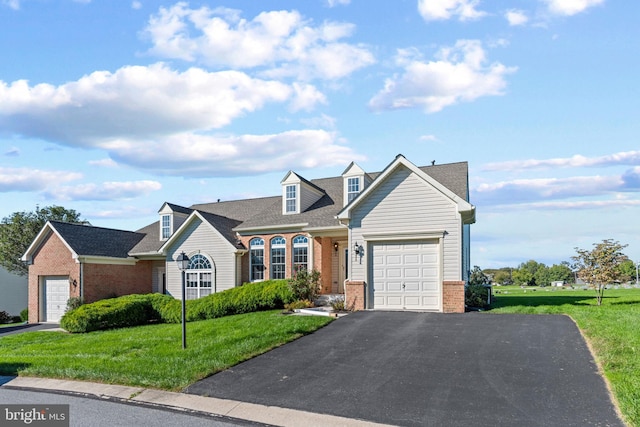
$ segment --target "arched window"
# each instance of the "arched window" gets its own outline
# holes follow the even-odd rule
[[[293,272],[297,271],[300,269],[308,269],[308,238],[301,235],[297,235],[293,240]]]
[[[286,276],[286,240],[282,237],[274,237],[271,241],[271,279],[284,279]]]
[[[197,299],[212,293],[212,285],[213,271],[211,261],[205,256],[201,254],[195,254],[190,259],[188,269],[186,272],[186,299]]]
[[[250,241],[250,281],[257,281],[264,280],[264,240],[261,238],[255,238]]]

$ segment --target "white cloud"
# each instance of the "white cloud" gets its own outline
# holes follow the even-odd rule
[[[11,9],[15,10],[19,10],[20,8],[20,0],[2,0],[2,3]]]
[[[20,149],[14,146],[14,147],[9,148],[7,151],[5,151],[4,155],[8,157],[16,157],[20,155]]]
[[[89,165],[94,166],[111,168],[118,167],[118,165],[113,159],[109,158],[104,158],[104,159],[89,161]]]
[[[434,135],[423,135],[419,137],[420,142],[421,141],[430,142],[437,142],[439,141],[437,137]]]
[[[520,10],[512,9],[507,11],[504,15],[508,22],[510,26],[518,26],[525,25],[529,19],[525,12]]]
[[[276,11],[262,12],[251,20],[241,19],[239,11],[219,8],[211,9],[205,7],[190,9],[186,3],[182,2],[168,8],[160,8],[159,13],[151,17],[145,31],[153,45],[148,52],[162,57],[192,61],[198,61],[216,68],[256,69],[266,77],[295,77],[307,80],[316,78],[333,80],[345,77],[356,70],[374,63],[374,57],[366,47],[344,43],[340,41],[353,33],[355,26],[348,23],[327,22],[314,26],[296,11]]]
[[[623,175],[600,176],[577,176],[565,178],[552,178],[518,179],[493,183],[484,183],[477,186],[472,190],[472,201],[482,206],[511,205],[534,202],[539,203],[555,200],[585,197],[596,197],[606,195],[625,193],[635,193],[640,191],[640,166],[626,171]]]
[[[146,141],[117,140],[111,142],[107,148],[116,161],[164,175],[199,177],[215,177],[258,174],[295,168],[310,168],[345,164],[353,160],[361,160],[362,156],[357,155],[349,147],[339,145],[336,134],[323,130],[300,130],[267,135],[214,136],[210,135],[178,134]]]
[[[319,117],[315,117],[303,119],[300,120],[301,123],[308,127],[313,128],[318,128],[323,129],[332,130],[336,129],[336,123],[337,121],[335,117],[332,117],[322,113]]]
[[[588,157],[580,155],[576,155],[566,158],[556,158],[539,160],[535,159],[520,160],[503,162],[492,163],[485,165],[482,169],[486,171],[515,171],[539,169],[560,168],[594,167],[607,166],[627,165],[632,166],[640,164],[640,151],[628,151],[615,153],[608,155],[593,157]]]
[[[314,99],[321,100],[320,96],[309,87],[298,89],[280,82],[252,78],[243,73],[234,71],[208,72],[194,67],[183,72],[173,71],[162,63],[147,66],[126,66],[113,73],[102,71],[95,72],[76,81],[59,86],[40,84],[33,86],[22,80],[10,84],[0,81],[0,127],[6,131],[70,145],[101,147],[103,141],[118,138],[145,138],[179,132],[208,130],[226,126],[236,118],[262,108],[268,102],[287,102],[295,94],[293,108],[311,109]]]
[[[331,8],[334,7],[341,5],[349,5],[351,1],[352,0],[325,0],[327,6]]]
[[[605,0],[542,0],[547,6],[550,12],[557,15],[570,16],[580,13],[591,7],[603,4]]]
[[[10,192],[14,191],[19,192],[42,191],[51,186],[60,183],[81,179],[82,175],[78,173],[65,171],[47,171],[29,168],[10,168],[0,167],[0,192]]]
[[[460,21],[474,20],[479,19],[488,14],[475,8],[479,5],[479,0],[418,0],[418,10],[420,14],[426,21],[441,20],[447,20],[457,16]]]
[[[133,1],[131,4],[132,9],[137,10],[141,9],[142,8],[142,4],[141,2],[136,0],[137,1]]]
[[[144,180],[142,181],[118,182],[106,182],[99,185],[93,183],[70,186],[61,186],[48,191],[45,194],[48,198],[60,200],[71,200],[76,201],[80,200],[87,201],[107,200],[109,201],[135,198],[161,189],[162,185],[156,181]]]
[[[385,87],[372,98],[369,103],[370,108],[376,111],[409,108],[422,108],[428,113],[433,113],[460,102],[470,102],[480,97],[502,95],[506,85],[505,76],[516,71],[516,67],[507,67],[498,62],[487,65],[486,54],[479,40],[459,40],[454,47],[441,49],[437,55],[438,60],[425,62],[412,50],[400,50],[396,60],[397,65],[403,68],[403,74],[386,80]]]
[[[314,109],[317,104],[326,104],[328,99],[315,87],[309,84],[293,83],[292,85],[294,93],[290,108],[294,112],[302,110],[309,111]]]

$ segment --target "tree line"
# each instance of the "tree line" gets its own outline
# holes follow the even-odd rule
[[[636,263],[630,259],[622,252],[627,246],[611,239],[607,239],[595,244],[591,250],[576,248],[576,255],[571,257],[571,262],[567,261],[548,266],[543,263],[531,260],[521,263],[516,267],[505,267],[497,269],[482,269],[476,265],[471,272],[470,283],[475,284],[485,284],[489,283],[505,285],[534,286],[550,286],[553,282],[560,281],[567,284],[575,284],[579,278],[584,284],[595,284],[599,282],[607,282],[603,285],[636,281]]]

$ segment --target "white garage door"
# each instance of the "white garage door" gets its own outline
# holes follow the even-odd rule
[[[441,288],[439,278],[438,242],[420,241],[418,242],[378,243],[372,245],[371,255],[372,265],[372,282],[374,309],[408,309],[441,311]]]
[[[54,277],[45,277],[43,284],[44,288],[43,292],[44,296],[44,321],[51,322],[59,322],[66,309],[67,301],[69,298],[69,278],[64,276],[58,276]]]

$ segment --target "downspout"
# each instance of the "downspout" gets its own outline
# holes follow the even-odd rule
[[[84,279],[83,269],[84,265],[81,260],[80,262],[79,275],[79,284],[80,288],[79,295],[82,300],[83,300],[84,290],[84,282],[83,277]]]

